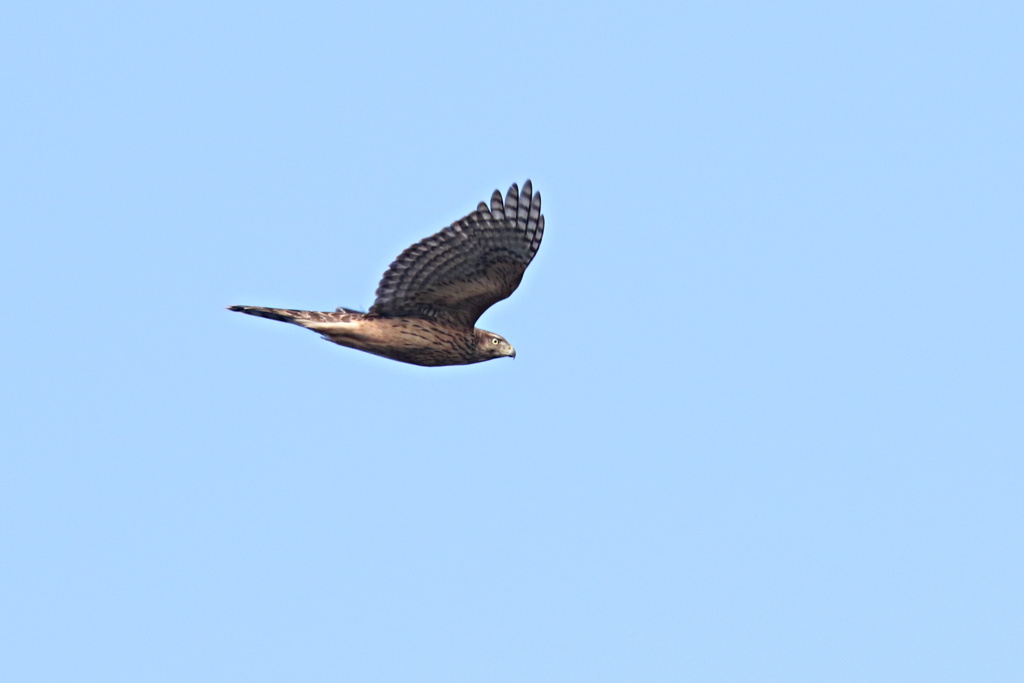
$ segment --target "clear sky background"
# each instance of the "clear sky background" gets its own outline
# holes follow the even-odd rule
[[[0,337],[0,678],[7,681],[404,681],[1022,681],[1024,660],[1024,7],[1018,2],[748,3],[20,3],[5,9],[0,34],[3,333]],[[230,303],[318,309],[370,306],[380,274],[403,248],[465,214],[493,191],[530,177],[543,196],[548,234],[520,289],[480,321],[515,344],[519,357],[459,368],[415,368],[328,344],[306,330],[224,311]]]

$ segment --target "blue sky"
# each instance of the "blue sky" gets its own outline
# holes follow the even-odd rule
[[[398,4],[346,6],[336,3],[35,3],[7,9],[0,33],[0,200],[5,230],[0,262],[6,322],[0,344],[3,451],[0,468],[0,670],[7,681],[1018,681],[1024,668],[1024,321],[1024,204],[1024,11],[1018,3],[866,3]],[[225,312],[230,303],[317,309],[369,306],[380,275],[401,249],[463,215],[493,191],[529,177],[543,195],[548,234],[519,291],[480,320],[515,345],[519,358],[457,368],[419,369],[327,344],[303,329]]]

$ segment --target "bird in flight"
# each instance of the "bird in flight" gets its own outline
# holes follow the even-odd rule
[[[463,365],[504,357],[515,357],[515,350],[502,336],[475,327],[476,321],[491,305],[512,295],[541,244],[544,228],[540,192],[534,194],[528,179],[521,190],[514,183],[504,197],[495,189],[489,204],[479,203],[477,209],[433,235],[405,249],[383,275],[373,304],[366,313],[342,307],[326,312],[232,305],[229,310],[297,325],[319,333],[326,341],[392,359],[421,366]]]

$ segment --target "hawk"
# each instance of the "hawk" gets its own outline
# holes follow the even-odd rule
[[[475,327],[476,321],[491,305],[512,295],[541,244],[544,228],[540,193],[534,194],[528,179],[521,190],[514,183],[503,198],[495,189],[489,203],[479,203],[477,209],[433,235],[405,249],[382,276],[373,304],[366,313],[342,307],[326,312],[230,305],[229,310],[289,323],[318,332],[327,341],[394,360],[422,366],[463,365],[516,355],[512,346],[502,336]]]

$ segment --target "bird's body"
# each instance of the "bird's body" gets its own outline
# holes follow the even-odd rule
[[[407,248],[391,265],[381,281],[374,304],[367,313],[341,308],[332,312],[309,311],[248,306],[230,306],[230,310],[295,324],[320,333],[327,341],[399,361],[424,366],[464,365],[516,354],[511,345],[499,335],[475,327],[476,320],[492,304],[509,296],[517,287],[526,268],[539,248],[544,228],[540,194],[533,195],[530,180],[526,181],[521,194],[515,184],[510,188],[504,200],[496,190],[489,206],[481,202],[475,211],[441,231]]]
[[[353,311],[339,312],[321,312],[246,306],[230,306],[229,310],[294,324],[319,333],[327,340],[339,345],[404,362],[424,366],[458,365],[479,362],[508,354],[491,355],[485,352],[488,343],[498,350],[503,350],[501,337],[482,330],[469,329],[422,318],[386,318]],[[501,340],[497,345],[489,340],[494,338]]]

